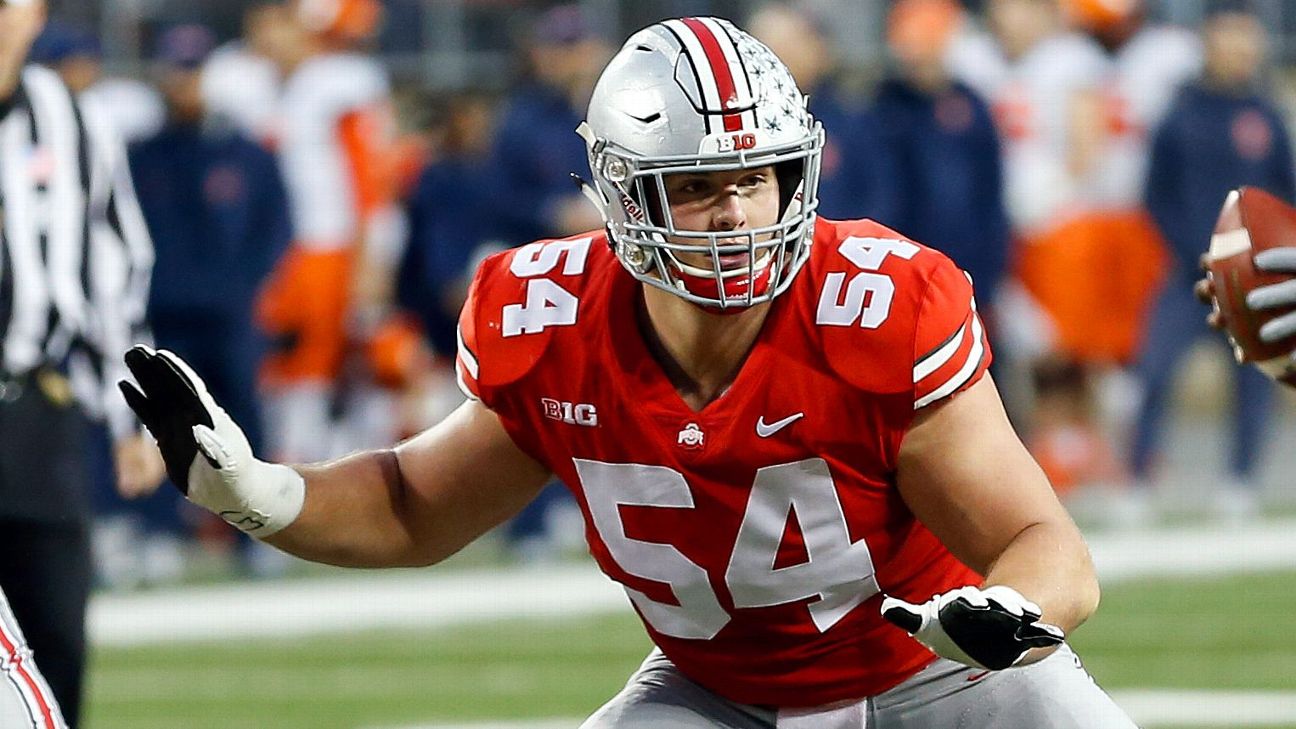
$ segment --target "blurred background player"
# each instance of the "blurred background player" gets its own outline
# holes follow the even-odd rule
[[[208,28],[192,24],[171,27],[159,35],[155,60],[159,83],[167,101],[168,117],[164,129],[131,149],[131,165],[140,204],[156,249],[148,312],[157,345],[203,363],[212,374],[211,390],[223,393],[228,411],[240,413],[252,446],[259,451],[265,446],[256,377],[266,350],[265,336],[253,325],[253,304],[267,276],[288,247],[292,234],[287,198],[279,168],[272,154],[244,135],[231,120],[209,110],[203,96],[203,65],[216,42]],[[181,524],[177,519],[178,501],[170,488],[151,497],[142,512],[148,533],[143,576],[147,582],[178,578]],[[144,494],[124,493],[129,498]]]
[[[291,49],[293,45],[292,36],[296,31],[289,7],[279,2],[264,2],[251,5],[244,13],[241,36],[218,46],[204,63],[202,70],[202,94],[209,111],[234,123],[244,135],[265,145],[274,146],[277,137],[279,117],[279,97],[282,80],[276,56]]]
[[[1104,437],[1092,447],[1104,463],[1109,452],[1124,450],[1138,400],[1138,386],[1131,369],[1145,334],[1144,327],[1155,293],[1167,272],[1166,244],[1142,203],[1152,136],[1179,87],[1198,74],[1202,63],[1200,43],[1192,32],[1178,27],[1147,22],[1143,0],[1061,0],[1069,25],[1098,42],[1105,60],[1093,88],[1081,96],[1077,107],[1072,162],[1080,184],[1079,203],[1072,219],[1049,248],[1041,248],[1024,269],[1036,282],[1032,289],[1053,292],[1049,310],[1067,312],[1059,318],[1074,335],[1066,346],[1067,361],[1054,370],[1065,370],[1069,364],[1078,365],[1079,385],[1091,391],[1088,421],[1101,424]],[[1105,301],[1103,317],[1090,317],[1082,301]],[[1110,485],[1125,478],[1119,466],[1098,479]],[[1120,504],[1126,497],[1118,491],[1112,494],[1113,517],[1120,521]],[[1121,266],[1110,266],[1112,248],[1120,250]],[[1042,283],[1050,277],[1066,282],[1060,285]]]
[[[886,40],[894,61],[894,70],[882,83],[876,95],[874,116],[881,127],[885,150],[897,158],[894,176],[884,183],[894,190],[899,208],[887,225],[948,255],[973,278],[982,315],[993,335],[995,324],[991,312],[999,283],[1005,273],[1012,233],[1003,203],[1001,145],[989,108],[976,92],[950,74],[944,61],[948,46],[965,21],[964,12],[954,0],[899,0],[889,15]]]
[[[900,173],[895,157],[881,139],[880,121],[867,106],[866,93],[847,77],[835,39],[822,16],[816,14],[804,3],[769,2],[759,7],[749,18],[746,24],[752,34],[783,59],[801,88],[806,90],[810,111],[824,126],[827,132],[821,170],[820,215],[834,219],[869,218],[893,226],[901,213],[900,191],[896,183]]]
[[[289,195],[295,238],[258,306],[258,318],[274,339],[274,348],[263,369],[267,400],[268,440],[271,452],[293,461],[320,459],[394,436],[390,400],[374,382],[364,347],[387,323],[401,235],[394,197],[392,150],[396,131],[386,70],[359,48],[376,32],[382,8],[376,0],[296,0],[289,5],[292,23],[278,29],[274,54],[284,77],[276,145]]]
[[[1087,120],[1079,113],[1088,98],[1097,92],[1106,64],[1102,50],[1092,39],[1068,29],[1056,0],[989,0],[985,8],[989,33],[961,32],[950,44],[947,59],[952,72],[990,102],[1003,145],[1004,203],[1013,232],[1012,277],[1000,288],[997,309],[1006,405],[1027,435],[1027,442],[1042,465],[1076,464],[1075,470],[1049,469],[1048,476],[1059,492],[1097,477],[1096,460],[1086,456],[1109,448],[1095,422],[1087,419],[1046,417],[1052,413],[1090,413],[1091,408],[1050,408],[1045,401],[1053,395],[1074,399],[1074,392],[1054,393],[1038,386],[1055,380],[1038,377],[1038,369],[1085,358],[1092,328],[1104,325],[1091,315],[1092,298],[1083,297],[1095,287],[1084,244],[1077,245],[1071,232],[1083,205],[1081,167],[1077,149]],[[1052,443],[1066,443],[1073,453],[1053,454],[1045,452]],[[1081,391],[1089,391],[1082,377]]]
[[[1242,185],[1258,186],[1289,202],[1296,198],[1290,140],[1283,118],[1262,82],[1267,43],[1265,28],[1246,2],[1232,0],[1212,3],[1202,31],[1206,60],[1202,77],[1179,92],[1154,140],[1146,188],[1147,206],[1169,245],[1173,266],[1153,309],[1137,371],[1144,388],[1130,455],[1130,467],[1136,488],[1124,499],[1120,516],[1128,523],[1142,524],[1152,516],[1152,490],[1160,435],[1169,397],[1179,365],[1194,343],[1209,333],[1192,294],[1192,283],[1198,276],[1198,259],[1210,239],[1220,204],[1229,190]],[[1255,516],[1261,508],[1256,474],[1271,409],[1272,385],[1255,367],[1234,369],[1233,434],[1227,471],[1229,477],[1215,495],[1214,508],[1222,516],[1236,522]]]
[[[1202,64],[1200,44],[1191,32],[1178,27],[1146,23],[1142,0],[1063,0],[1063,7],[1070,24],[1098,42],[1107,60],[1095,87],[1079,103],[1074,159],[1081,186],[1081,210],[1073,221],[1067,243],[1085,254],[1083,277],[1093,289],[1071,293],[1075,300],[1087,294],[1109,303],[1103,328],[1088,328],[1079,359],[1101,376],[1132,362],[1150,300],[1149,294],[1165,273],[1164,243],[1143,206],[1143,195],[1151,138],[1179,87],[1198,73]],[[1120,246],[1123,264],[1118,270],[1108,265],[1107,254],[1113,244]]]

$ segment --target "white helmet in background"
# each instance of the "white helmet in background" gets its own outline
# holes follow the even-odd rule
[[[714,307],[744,307],[769,300],[786,290],[808,257],[812,240],[823,139],[822,127],[806,110],[805,100],[784,64],[763,44],[723,19],[686,18],[660,22],[632,35],[603,72],[593,92],[586,121],[578,130],[587,142],[594,189],[588,191],[602,212],[615,254],[635,278],[699,304]],[[780,212],[777,224],[760,228],[719,232],[682,230],[676,227],[666,203],[665,175],[736,170],[774,166],[779,184]],[[709,251],[710,268],[685,264],[676,253]],[[722,267],[720,257],[746,253],[746,266]]]

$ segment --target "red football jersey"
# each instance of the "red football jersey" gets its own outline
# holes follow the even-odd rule
[[[567,483],[582,508],[591,552],[605,574],[623,585],[654,641],[685,675],[728,699],[758,705],[814,706],[881,693],[923,668],[934,656],[879,615],[880,592],[916,601],[981,579],[953,556],[909,511],[894,486],[898,449],[916,409],[956,393],[981,378],[991,358],[967,277],[948,258],[871,221],[821,221],[817,222],[811,257],[788,291],[776,299],[755,344],[728,391],[698,412],[687,407],[647,349],[635,316],[640,284],[621,268],[602,233],[538,242],[491,257],[479,269],[461,318],[458,369],[464,391],[494,411],[517,444]]]

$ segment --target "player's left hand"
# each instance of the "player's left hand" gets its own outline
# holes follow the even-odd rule
[[[1064,641],[1066,635],[1059,627],[1041,622],[1042,610],[1011,587],[996,585],[984,589],[968,586],[937,595],[919,606],[893,597],[885,597],[881,607],[883,617],[904,630],[941,657],[978,668],[1001,670],[1016,664],[1031,648],[1056,646]]]

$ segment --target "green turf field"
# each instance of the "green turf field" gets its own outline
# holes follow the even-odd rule
[[[543,623],[512,622],[427,633],[372,633],[270,643],[263,642],[99,650],[93,657],[85,729],[347,729],[462,720],[583,716],[613,694],[649,648],[636,618],[625,616]],[[1204,581],[1146,581],[1107,588],[1100,612],[1072,641],[1091,671],[1106,688],[1263,689],[1296,690],[1296,613],[1290,606],[1296,591],[1296,571]]]

